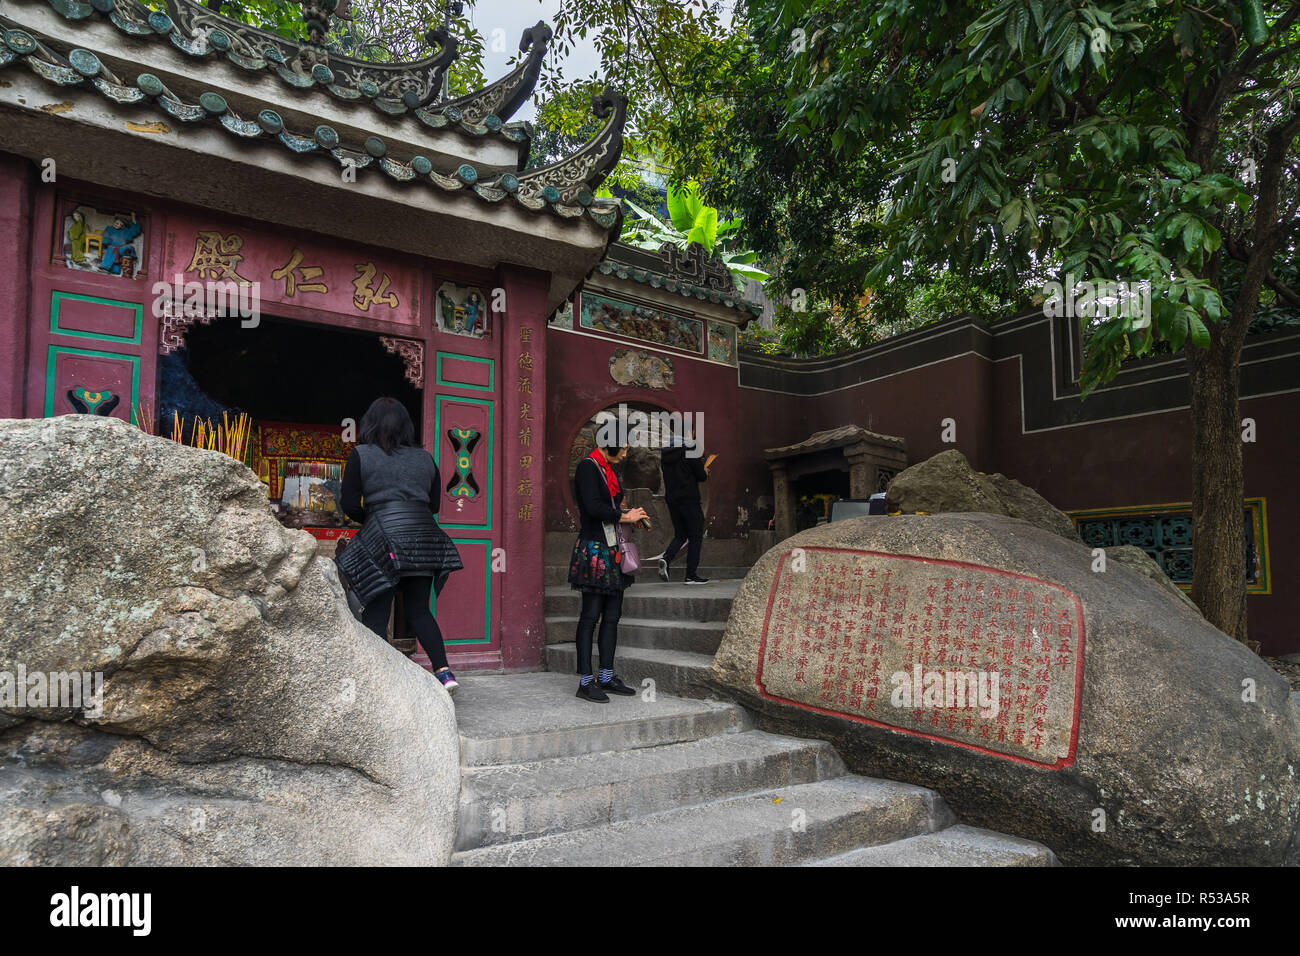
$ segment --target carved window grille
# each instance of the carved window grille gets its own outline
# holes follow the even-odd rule
[[[1084,511],[1070,513],[1084,542],[1091,548],[1131,545],[1141,548],[1162,568],[1174,583],[1185,590],[1190,590],[1193,573],[1193,531],[1190,504],[1177,504],[1164,506],[1128,508],[1105,511]],[[1270,594],[1265,498],[1245,499],[1243,511],[1243,558],[1246,569],[1247,593]]]

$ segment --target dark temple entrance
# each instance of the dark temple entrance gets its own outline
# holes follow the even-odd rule
[[[386,351],[375,334],[271,318],[247,328],[234,316],[190,328],[186,347],[160,359],[159,433],[170,437],[180,419],[183,442],[193,443],[194,427],[236,422],[247,413],[248,442],[242,458],[266,486],[269,501],[285,525],[306,529],[324,543],[348,536],[355,528],[338,507],[343,467],[356,441],[360,421],[373,398],[389,394],[402,402],[411,414],[419,440],[421,429],[422,395],[406,378],[403,359]]]

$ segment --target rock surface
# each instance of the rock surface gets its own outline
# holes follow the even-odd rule
[[[952,448],[906,469],[893,478],[886,490],[886,509],[891,512],[935,514],[950,512],[978,512],[1020,518],[1072,541],[1080,541],[1071,519],[1031,488],[1000,474],[987,475],[975,472],[961,452]]]
[[[1145,550],[1133,545],[1109,546],[1104,550],[1108,561],[1117,562],[1150,579],[1164,590],[1181,601],[1196,614],[1201,613],[1189,596],[1172,581],[1156,561]]]
[[[806,530],[768,552],[748,574],[738,594],[710,674],[715,689],[755,710],[765,730],[830,740],[855,772],[934,787],[965,821],[1045,843],[1067,864],[1269,864],[1300,863],[1300,709],[1291,702],[1287,682],[1247,649],[1210,625],[1167,589],[1116,561],[1094,574],[1090,549],[1020,520],[984,514],[857,518]],[[1045,721],[1042,759],[1013,759],[1027,748],[963,737],[966,712],[893,706],[890,656],[906,655],[909,640],[928,668],[964,666],[991,652],[979,669],[1002,673],[1009,728]],[[991,600],[991,581],[1019,575],[1017,588],[1054,601],[1031,630],[1051,634],[1050,676],[1039,679],[1040,651],[1035,647],[1022,671],[1016,671],[1027,639],[1017,617],[1011,668],[998,658],[1006,629],[992,623],[1001,612],[983,615],[986,630],[973,657],[969,626],[966,649],[940,665],[938,651],[954,652],[954,642],[939,643],[937,624],[947,600],[944,581],[979,582]],[[856,566],[896,571],[895,584],[911,581],[911,604],[890,607],[882,627],[856,625],[837,570]],[[1075,606],[1084,626],[1081,647],[1072,628],[1064,657],[1057,656],[1063,637],[1045,625]],[[864,710],[871,680],[870,658],[884,659],[876,712]],[[794,644],[780,644],[779,615],[793,618]],[[1074,665],[1082,658],[1078,696],[1074,691]],[[1036,693],[1041,679],[1049,689],[1038,708]],[[937,625],[927,638],[925,621]]]
[[[0,421],[0,624],[0,672],[103,672],[102,707],[8,707],[0,718],[0,865],[384,864],[444,865],[454,841],[460,774],[453,705],[440,684],[350,617],[333,565],[317,557],[311,536],[279,526],[253,473],[232,459],[146,435],[116,419],[77,415],[45,420]]]

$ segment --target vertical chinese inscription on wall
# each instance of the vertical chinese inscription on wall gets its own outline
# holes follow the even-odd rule
[[[519,418],[520,426],[517,438],[518,472],[519,477],[515,492],[519,500],[517,518],[524,521],[533,521],[537,479],[534,466],[533,441],[533,425],[535,421],[532,411],[532,377],[534,369],[532,342],[533,328],[525,326],[520,329],[520,350],[517,357],[518,375],[517,389],[519,404]]]
[[[765,697],[1024,762],[1056,768],[1072,764],[1077,734],[1084,641],[1081,603],[1070,591],[1046,581],[978,565],[841,549],[806,548],[783,557],[772,585],[760,646],[757,685]],[[970,698],[960,707],[940,693],[927,701],[919,690],[937,675],[984,676],[988,687],[996,677],[998,705],[995,711]]]

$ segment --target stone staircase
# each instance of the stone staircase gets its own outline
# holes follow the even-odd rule
[[[702,679],[720,643],[740,580],[716,581],[700,586],[677,583],[647,582],[644,573],[636,585],[625,593],[616,662],[619,673],[630,684],[634,675],[638,686],[647,678],[653,680],[656,692],[690,696],[709,696]],[[580,595],[567,585],[548,586],[545,597],[546,663],[549,671],[574,675],[576,659],[574,636],[581,603]]]
[[[456,703],[464,772],[454,865],[777,865],[856,866],[924,865],[1047,866],[1057,863],[1051,851],[1039,844],[959,824],[940,795],[923,787],[851,775],[829,743],[775,735],[756,729],[744,708],[706,697],[702,676],[719,644],[738,581],[701,586],[641,584],[626,594],[617,663],[621,676],[644,692],[599,706],[575,698],[573,634],[580,600],[566,585],[547,589],[547,673],[465,676]]]
[[[848,774],[834,749],[825,742],[789,738],[755,730],[746,712],[734,704],[669,696],[618,698],[599,706],[574,698],[575,680],[566,674],[467,675],[456,700],[464,770],[454,866],[672,865],[1051,865],[1055,858],[1038,844],[960,825],[939,795],[925,788]]]

